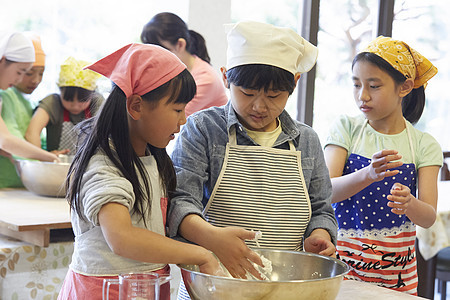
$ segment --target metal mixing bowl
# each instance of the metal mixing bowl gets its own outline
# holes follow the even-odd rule
[[[222,300],[237,299],[241,300],[260,299],[287,300],[291,299],[300,300],[321,300],[336,299],[344,275],[348,273],[350,269],[348,265],[338,259],[310,253],[302,252],[264,249],[253,249],[272,261],[273,271],[269,281],[257,280],[248,280],[215,276],[200,273],[198,266],[190,265],[179,265],[184,282],[191,299],[212,300]]]
[[[61,161],[60,163],[52,162],[46,162],[31,160],[17,159],[15,164],[17,172],[21,179],[24,186],[30,191],[36,194],[44,196],[61,197],[65,197],[65,181],[73,156],[61,155],[59,157]]]

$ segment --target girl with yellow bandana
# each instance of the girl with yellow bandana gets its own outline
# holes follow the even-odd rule
[[[388,37],[380,36],[369,44],[365,49],[354,58],[352,66],[355,102],[362,112],[361,116],[354,117],[342,116],[332,127],[325,145],[325,156],[333,187],[333,205],[339,226],[337,248],[338,257],[354,268],[346,278],[365,281],[411,294],[417,294],[417,280],[415,249],[415,226],[430,227],[436,218],[438,172],[443,162],[442,151],[436,140],[430,135],[420,131],[412,126],[421,116],[425,103],[425,95],[424,91],[427,81],[437,73],[437,69],[424,57],[405,43]]]
[[[96,87],[96,83],[100,76],[95,72],[82,69],[90,63],[70,57],[61,65],[60,77],[57,83],[60,89],[60,94],[52,94],[41,100],[31,120],[25,136],[26,139],[37,146],[41,146],[41,142],[40,135],[45,126],[47,130],[46,149],[58,154],[63,153],[74,155],[76,151],[77,135],[73,129],[75,125],[84,120],[89,118],[95,114],[103,101],[103,97],[99,94],[95,92]]]

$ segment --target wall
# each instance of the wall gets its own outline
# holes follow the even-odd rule
[[[226,50],[227,46],[226,35],[222,25],[231,22],[231,0],[210,1],[200,0],[190,0],[189,5],[189,14],[187,23],[188,23],[189,28],[198,32],[205,38],[209,54],[211,58],[211,65],[219,72],[220,67],[225,66],[226,62]]]

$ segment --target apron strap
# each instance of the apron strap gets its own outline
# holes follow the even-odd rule
[[[415,152],[414,148],[410,131],[407,123],[405,119],[406,118],[403,118],[405,122],[405,126],[409,142],[412,158],[413,165],[416,166],[415,159]],[[364,130],[366,126],[368,123],[368,119],[365,119],[365,121],[358,135],[357,139],[353,145],[351,149],[350,153],[353,153],[360,141]]]
[[[66,122],[70,122],[70,114],[68,110],[64,108],[63,109],[63,121]]]
[[[238,125],[233,125],[232,127],[231,125],[228,136],[230,145],[234,145],[233,146],[237,144],[236,131],[236,126]]]

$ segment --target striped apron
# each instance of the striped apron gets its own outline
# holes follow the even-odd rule
[[[218,227],[233,226],[238,226],[249,230],[262,231],[263,235],[258,241],[262,248],[303,251],[303,237],[311,217],[311,207],[301,165],[301,152],[296,150],[291,140],[289,144],[291,149],[287,150],[258,146],[237,145],[235,127],[231,127],[222,170],[208,202],[203,213],[208,222]],[[178,299],[189,299],[182,281],[181,284]],[[251,248],[256,246],[255,241],[246,241]]]
[[[388,177],[381,181],[373,183],[358,193],[346,200],[333,204],[339,227],[337,246],[338,258],[345,262],[353,268],[346,276],[346,278],[373,283],[377,285],[416,295],[417,283],[415,248],[415,226],[405,214],[398,215],[391,212],[391,208],[387,206],[387,198],[394,183],[398,182],[410,188],[412,195],[416,194],[416,174],[413,144],[408,127],[406,128],[413,160],[412,164],[404,164],[397,168],[401,172],[395,176]],[[344,175],[354,172],[370,164],[371,159],[351,152],[344,168]],[[367,122],[362,128],[353,149],[358,145]]]
[[[63,150],[68,149],[71,151],[67,154],[74,155],[76,152],[76,148],[78,135],[74,130],[75,126],[70,119],[70,112],[64,108],[63,113],[63,120],[61,133],[59,145],[58,150]],[[89,108],[84,110],[85,115],[85,119],[91,118],[91,113]]]

